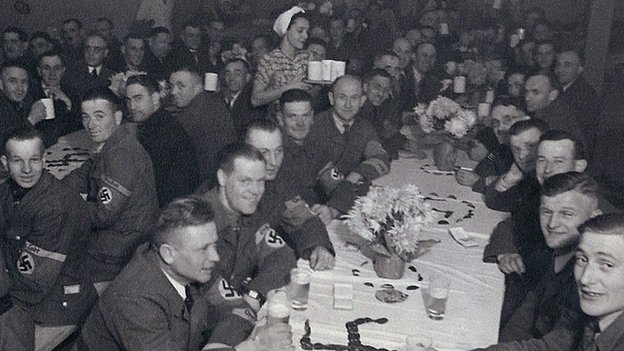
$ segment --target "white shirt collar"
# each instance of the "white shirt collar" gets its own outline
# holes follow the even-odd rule
[[[334,123],[336,127],[342,135],[345,131],[345,126],[343,125],[347,124],[351,127],[353,125],[354,121],[354,119],[348,122],[346,122],[341,119],[332,111],[332,115]]]
[[[177,292],[182,298],[183,300],[186,299],[186,293],[185,286],[173,279],[165,270],[161,268],[161,269],[169,281]]]
[[[89,70],[90,75],[94,69],[95,69],[98,75],[100,74],[102,67],[102,65],[100,65],[95,67],[91,66],[88,66]]]

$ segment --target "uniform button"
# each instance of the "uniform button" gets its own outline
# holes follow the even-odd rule
[[[63,307],[67,307],[68,305],[68,303],[67,302],[63,302],[62,305]]]
[[[20,236],[16,236],[15,239],[19,241],[20,239],[21,241],[21,237]]]

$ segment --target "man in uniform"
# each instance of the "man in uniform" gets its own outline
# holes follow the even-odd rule
[[[121,123],[122,115],[117,97],[108,89],[100,88],[89,91],[83,98],[82,107],[82,122],[90,138],[96,146],[96,153],[80,167],[65,177],[63,181],[77,192],[87,196],[86,208],[94,234],[86,239],[85,246],[82,250],[83,259],[72,263],[72,273],[80,277],[85,276],[95,282],[110,281],[117,275],[130,259],[137,246],[146,239],[146,235],[151,230],[158,208],[152,164],[148,155],[139,143]]]
[[[234,350],[292,350],[292,336],[288,324],[282,323],[259,329],[253,337],[248,337],[255,323],[255,313],[243,299],[222,294],[228,286],[217,273],[215,267],[219,263],[218,244],[220,239],[215,222],[215,213],[209,204],[196,196],[178,198],[168,205],[160,215],[156,229],[149,242],[139,247],[133,259],[106,291],[83,327],[79,349],[108,351],[121,350],[180,350],[197,351],[201,349]]]
[[[268,225],[258,226],[259,222],[252,217],[264,193],[267,168],[264,158],[253,146],[236,142],[221,149],[219,160],[219,168],[217,172],[218,185],[206,192],[203,184],[197,192],[212,205],[215,212],[215,221],[219,238],[217,245],[221,260],[217,265],[216,271],[231,283],[238,292],[243,293],[245,298],[255,309],[259,309],[268,291],[285,285],[289,280],[289,272],[296,264],[295,256],[292,250],[273,228]]]
[[[51,326],[72,325],[82,321],[97,296],[93,286],[81,285],[79,281],[73,281],[63,273],[66,261],[78,239],[91,233],[83,200],[75,193],[66,188],[43,168],[44,145],[40,134],[30,126],[12,130],[5,143],[5,152],[0,158],[3,167],[9,172],[10,178],[0,186],[0,263],[0,298],[5,306],[0,312],[0,350],[33,350],[35,342],[35,325]]]

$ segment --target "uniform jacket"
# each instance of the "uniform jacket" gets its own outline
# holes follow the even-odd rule
[[[155,220],[158,208],[152,164],[148,155],[133,135],[122,125],[104,145],[100,151],[78,168],[65,177],[63,181],[79,193],[87,194],[87,208],[92,229],[94,233],[85,243],[88,247],[86,251],[90,264],[78,266],[73,266],[74,274],[84,274],[95,281],[112,280],[129,260],[137,246],[144,241]]]
[[[405,71],[405,76],[404,83],[401,90],[402,111],[410,111],[420,103],[429,103],[440,95],[440,90],[442,86],[438,78],[434,76],[431,72],[424,74],[420,82],[416,84],[414,72],[412,66],[408,66]]]
[[[142,123],[138,124],[137,133],[137,138],[150,157],[154,168],[155,183],[160,207],[164,206],[177,197],[190,194],[198,187],[201,182],[195,148],[187,134],[177,121],[165,109],[160,109],[151,115],[149,119]]]
[[[551,129],[556,130],[562,130],[567,132],[585,145],[588,144],[578,122],[579,119],[574,111],[564,101],[561,97],[558,97],[548,105],[534,113],[534,118],[539,118],[546,122]]]
[[[559,96],[573,111],[577,118],[577,122],[588,144],[586,146],[588,153],[592,150],[595,139],[598,134],[600,126],[600,117],[601,111],[600,100],[597,95],[595,89],[580,76],[564,91],[561,92]]]
[[[5,140],[11,130],[18,127],[30,127],[31,125],[27,119],[33,102],[33,98],[27,95],[22,107],[18,109],[18,104],[6,98],[4,94],[0,92],[0,127],[1,125],[0,134],[1,140]],[[4,145],[0,145],[0,153],[4,155]]]
[[[193,351],[200,350],[207,342],[222,343],[228,345],[235,345],[246,339],[253,327],[255,320],[255,314],[239,295],[234,295],[226,282],[214,273],[210,282],[194,286],[192,295],[194,303],[189,310],[184,300],[175,289],[158,263],[160,259],[156,250],[146,243],[139,247],[133,259],[112,283],[101,297],[85,323],[78,349],[107,351],[124,350],[134,350]]]
[[[202,92],[194,98],[188,106],[174,115],[177,120],[182,126],[190,138],[195,147],[200,167],[200,174],[203,180],[209,180],[211,185],[216,185],[215,178],[218,167],[217,155],[222,147],[236,140],[236,134],[230,114],[224,101],[220,99],[214,94],[207,92]]]
[[[0,243],[11,283],[9,292],[15,305],[19,305],[29,313],[32,319],[40,323],[57,325],[74,324],[81,320],[97,296],[94,290],[86,286],[81,286],[79,281],[71,281],[62,273],[64,265],[80,237],[84,237],[90,235],[90,228],[83,200],[75,193],[66,188],[50,174],[45,172],[37,184],[26,192],[21,200],[15,197],[18,191],[24,191],[10,180],[0,187]]]
[[[68,97],[72,103],[71,109],[63,101],[55,99],[54,101],[55,118],[50,120],[44,120],[36,124],[36,128],[43,133],[45,146],[53,145],[60,137],[81,129],[82,127],[80,113],[79,97],[72,92],[68,86],[64,85],[60,88]],[[41,82],[38,81],[30,86],[30,93],[36,101],[47,97],[43,89]]]
[[[359,116],[369,121],[374,128],[380,141],[385,150],[389,152],[393,159],[398,159],[398,150],[403,148],[408,139],[398,131],[401,129],[401,113],[399,103],[388,98],[381,106],[374,106],[367,100],[360,111]]]
[[[381,145],[374,129],[368,121],[356,116],[347,138],[337,129],[332,116],[333,111],[329,110],[315,116],[315,120],[307,139],[312,143],[318,144],[321,155],[325,155],[327,161],[333,161],[335,166],[340,173],[347,175],[353,172],[358,173],[368,180],[372,180],[388,173],[390,169],[390,157]]]
[[[284,286],[289,280],[289,271],[296,266],[295,254],[280,235],[268,225],[250,216],[242,216],[225,207],[220,200],[218,188],[214,188],[208,192],[204,192],[201,196],[212,205],[215,215],[215,220],[219,237],[217,245],[221,259],[217,265],[216,271],[236,288],[240,291],[248,280],[247,288],[264,294],[273,289]]]

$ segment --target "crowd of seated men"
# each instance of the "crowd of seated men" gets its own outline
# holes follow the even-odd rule
[[[315,270],[331,270],[336,258],[326,225],[348,212],[356,197],[365,194],[374,180],[388,173],[402,148],[424,158],[419,141],[410,141],[401,131],[405,124],[418,131],[411,113],[416,104],[429,102],[441,95],[467,102],[447,86],[454,66],[467,60],[485,61],[497,68],[485,89],[496,92],[490,115],[482,117],[473,134],[468,155],[478,163],[474,170],[462,169],[456,173],[457,183],[482,194],[485,205],[511,215],[494,228],[482,260],[497,264],[506,279],[498,345],[489,348],[507,350],[620,350],[624,344],[624,252],[623,181],[613,168],[618,159],[617,137],[601,139],[601,104],[594,89],[582,77],[584,58],[577,42],[563,43],[539,10],[528,10],[526,21],[513,26],[502,11],[472,29],[459,26],[455,11],[431,1],[409,20],[390,5],[347,3],[328,16],[294,7],[277,17],[271,33],[256,33],[252,40],[223,37],[223,26],[192,20],[177,34],[164,27],[129,32],[120,42],[113,34],[113,21],[100,17],[90,33],[77,18],[63,21],[59,38],[40,30],[29,36],[21,28],[9,26],[2,33],[3,64],[0,68],[0,149],[3,181],[0,185],[0,350],[34,350],[37,327],[76,326],[74,345],[79,350],[286,350],[293,349],[289,325],[263,326],[256,317],[269,291],[287,284],[290,270],[301,257]],[[60,138],[83,129],[95,148],[89,160],[59,180],[44,169],[44,151]],[[346,60],[347,72],[327,87],[304,82],[309,60]],[[219,74],[217,91],[205,90],[205,73]],[[53,99],[54,119],[43,102],[44,97]],[[523,38],[513,34],[516,27],[527,28]]]

